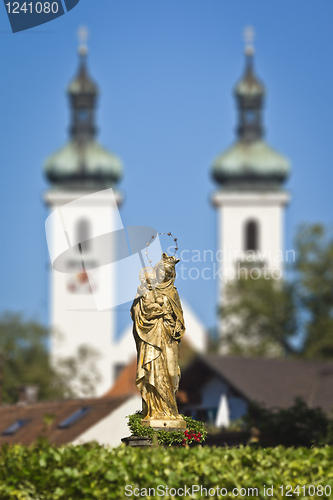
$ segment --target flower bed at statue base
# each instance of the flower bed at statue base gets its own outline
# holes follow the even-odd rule
[[[162,445],[175,446],[184,446],[201,444],[206,440],[207,432],[203,423],[195,420],[190,417],[182,415],[182,418],[186,421],[187,429],[184,431],[175,431],[155,430],[151,427],[144,426],[141,421],[143,416],[141,411],[140,411],[128,416],[129,421],[128,424],[130,430],[133,436],[148,437],[152,443],[157,443]]]

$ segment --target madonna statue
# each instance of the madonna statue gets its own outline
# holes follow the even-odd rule
[[[178,412],[176,400],[180,377],[180,369],[178,363],[179,344],[185,332],[183,313],[178,293],[174,283],[176,275],[175,266],[179,261],[174,256],[170,257],[164,252],[162,258],[151,271],[152,275],[139,288],[131,309],[131,315],[133,322],[133,332],[137,349],[137,365],[136,384],[142,395],[143,424],[157,428],[186,428],[186,424]]]

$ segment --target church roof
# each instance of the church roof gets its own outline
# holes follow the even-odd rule
[[[86,65],[84,60],[82,60],[79,69],[78,73],[68,86],[68,90],[67,90],[69,94],[77,94],[84,93],[98,95],[98,88],[90,76],[87,71]]]
[[[286,179],[290,171],[290,164],[287,158],[271,147],[263,138],[264,132],[262,121],[262,112],[265,90],[264,86],[256,75],[254,69],[253,52],[246,52],[244,74],[235,87],[234,91],[236,98],[238,109],[237,141],[230,147],[216,158],[212,166],[212,175],[215,181],[224,187],[241,188],[246,187],[265,188],[279,188]]]
[[[234,91],[236,96],[241,97],[257,97],[265,95],[265,87],[255,74],[253,67],[252,58],[247,58],[247,63],[245,73],[236,85]]]
[[[49,181],[62,187],[74,187],[83,183],[88,186],[101,186],[110,187],[119,181],[122,175],[122,165],[120,159],[93,139],[83,144],[73,140],[70,141],[57,151],[50,156],[45,163],[45,172]]]
[[[45,175],[55,188],[66,189],[102,189],[113,186],[122,178],[122,164],[119,158],[98,143],[96,136],[97,130],[95,124],[96,100],[98,93],[98,88],[88,73],[86,57],[87,52],[82,50],[79,54],[79,68],[76,76],[70,83],[68,88],[71,116],[70,137],[68,142],[61,148],[50,156],[45,163]]]
[[[248,142],[242,141],[238,141],[215,159],[212,169],[212,173],[215,180],[220,183],[227,183],[228,181],[236,181],[242,178],[249,179],[250,177],[255,178],[271,178],[276,180],[276,182],[281,182],[288,176],[290,168],[290,163],[288,159],[271,147],[265,141],[259,140]]]

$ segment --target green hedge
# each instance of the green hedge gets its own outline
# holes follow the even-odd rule
[[[328,494],[320,495],[320,485],[331,488],[331,499],[333,494],[333,448],[328,446],[321,448],[278,448],[256,449],[249,447],[229,449],[204,447],[188,448],[172,448],[156,447],[139,449],[122,446],[112,449],[107,449],[93,443],[89,445],[56,447],[50,446],[45,443],[40,443],[30,448],[18,445],[3,447],[0,454],[0,499],[41,500],[77,500],[143,498],[217,498],[217,487],[228,489],[228,495],[219,498],[270,498],[264,495],[264,487],[274,486],[274,499],[284,498],[291,489],[296,491],[286,498],[329,498]],[[167,491],[165,487],[179,489],[185,485],[190,489],[193,484],[207,488],[207,496],[205,491],[195,491],[189,496],[183,496],[183,492]],[[250,493],[236,495],[231,493],[234,488],[258,488],[258,495],[254,496]],[[296,486],[306,486],[304,496],[301,488],[297,494]],[[150,494],[142,488],[155,488],[155,497],[151,489]],[[284,497],[279,487],[284,484]],[[313,485],[314,489],[307,490],[308,485]]]

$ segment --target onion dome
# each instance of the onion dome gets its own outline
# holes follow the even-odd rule
[[[67,189],[88,189],[114,187],[122,177],[122,165],[119,159],[94,140],[87,141],[82,143],[72,140],[48,158],[45,164],[45,170],[48,180],[56,187]]]
[[[69,97],[71,114],[70,135],[68,143],[49,157],[45,163],[45,175],[55,188],[85,190],[102,189],[115,186],[122,176],[122,165],[119,158],[99,144],[96,138],[95,113],[98,88],[88,73],[86,59],[87,54],[86,47],[81,46],[79,52],[79,67],[76,77],[70,82],[67,91]]]
[[[263,139],[264,131],[262,123],[262,112],[265,88],[254,72],[253,47],[247,47],[245,54],[246,60],[244,74],[234,88],[238,111],[237,141],[232,146],[216,158],[212,167],[212,175],[215,181],[224,188],[241,189],[260,189],[279,188],[289,175],[290,169],[290,164],[287,158],[269,146]]]
[[[77,76],[72,80],[68,86],[68,94],[74,98],[83,94],[87,95],[91,95],[92,97],[96,97],[98,93],[98,88],[97,86],[90,77],[87,72],[85,57],[81,57],[79,69]]]
[[[260,188],[279,187],[286,179],[289,174],[290,166],[288,159],[269,146],[264,140],[257,140],[255,141],[238,141],[223,153],[216,158],[213,165],[213,176],[216,182],[226,187],[240,188]]]

